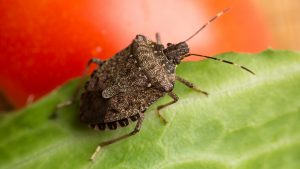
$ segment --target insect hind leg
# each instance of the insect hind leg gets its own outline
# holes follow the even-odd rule
[[[74,101],[79,95],[80,90],[82,87],[84,83],[86,75],[89,69],[91,64],[93,63],[98,65],[99,66],[104,65],[102,64],[106,61],[103,61],[97,58],[93,58],[89,60],[86,66],[86,68],[84,72],[76,89],[75,93],[70,100],[67,100],[56,105],[55,109],[52,113],[49,118],[52,119],[53,119],[57,118],[58,114],[58,110],[68,106],[74,103]]]
[[[114,139],[103,142],[99,144],[94,152],[90,158],[91,161],[93,161],[98,153],[99,153],[101,148],[108,145],[112,144],[116,142],[127,138],[136,134],[140,131],[142,124],[142,123],[144,119],[144,114],[142,113],[140,113],[138,119],[136,120],[138,120],[136,125],[133,131],[127,134]]]
[[[73,100],[68,100],[63,102],[62,102],[56,105],[55,109],[52,113],[49,118],[52,119],[53,119],[57,118],[58,114],[58,110],[73,104]]]

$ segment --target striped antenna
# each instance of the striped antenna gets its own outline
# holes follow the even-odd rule
[[[222,62],[226,63],[231,64],[245,70],[250,73],[254,75],[255,75],[255,73],[249,69],[243,66],[237,64],[233,62],[225,60],[212,57],[198,54],[189,54],[185,55],[186,57],[191,56],[197,56],[206,58],[211,59]]]
[[[226,12],[230,10],[230,8],[227,8],[222,11],[218,13],[205,24],[199,29],[191,36],[184,41],[182,42],[186,42],[191,39],[195,36],[208,25],[215,20],[226,13]]]

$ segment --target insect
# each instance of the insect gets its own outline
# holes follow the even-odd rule
[[[176,44],[168,43],[166,48],[161,43],[159,34],[156,34],[156,43],[141,35],[137,35],[129,46],[115,55],[111,59],[104,61],[94,58],[88,62],[87,70],[91,63],[97,64],[98,66],[91,75],[89,80],[85,84],[85,91],[81,94],[80,117],[81,122],[86,123],[91,127],[98,130],[104,130],[107,128],[114,130],[119,126],[124,127],[128,125],[130,120],[137,121],[136,125],[133,131],[117,138],[100,143],[93,154],[90,159],[93,160],[100,150],[100,148],[134,135],[140,131],[144,117],[144,113],[150,105],[160,98],[167,94],[174,100],[170,102],[159,106],[155,109],[159,117],[165,122],[167,121],[160,115],[160,110],[178,101],[179,97],[173,92],[174,86],[176,80],[182,83],[192,89],[203,94],[208,95],[208,93],[197,88],[190,82],[181,77],[175,75],[176,66],[180,64],[181,60],[191,55],[208,58],[227,63],[237,66],[253,74],[253,72],[245,67],[236,64],[232,62],[202,55],[189,53],[189,48],[186,42],[196,35],[209,24],[229,10],[225,9],[211,19],[199,29],[194,34],[184,41]]]

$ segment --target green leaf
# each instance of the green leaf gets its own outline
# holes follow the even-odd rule
[[[174,91],[180,98],[178,102],[162,110],[163,116],[170,122],[164,126],[155,113],[156,106],[171,100],[166,97],[161,99],[148,110],[140,133],[127,139],[103,148],[96,158],[94,162],[87,161],[99,143],[129,132],[134,128],[135,124],[113,131],[98,132],[90,129],[78,121],[78,104],[62,109],[57,119],[50,121],[49,116],[54,109],[55,105],[70,98],[75,90],[78,80],[71,81],[37,102],[21,110],[1,116],[0,121],[0,168],[26,168],[30,169],[35,168],[67,168],[136,169],[202,169],[226,169],[230,168],[239,169],[281,168],[288,169],[300,169],[300,53],[285,51],[278,51],[268,50],[258,54],[248,54],[228,53],[217,56],[219,58],[226,59],[245,66],[256,72],[255,76],[243,70],[228,64],[221,63],[211,60],[206,60],[198,62],[185,62],[178,66],[177,74],[196,84],[201,89],[207,91],[210,95],[206,97],[189,89],[181,84],[177,83]]]

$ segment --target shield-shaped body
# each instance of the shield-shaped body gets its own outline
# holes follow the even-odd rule
[[[94,71],[85,86],[85,91],[82,95],[81,102],[81,121],[89,124],[102,130],[105,129],[106,125],[111,129],[117,129],[117,122],[122,126],[128,125],[128,117],[135,121],[139,113],[145,112],[150,105],[155,101],[161,97],[167,92],[173,90],[175,78],[175,65],[165,56],[163,51],[164,49],[163,45],[154,42],[141,35],[137,35],[136,37],[130,45],[110,59],[104,62],[99,68]]]

